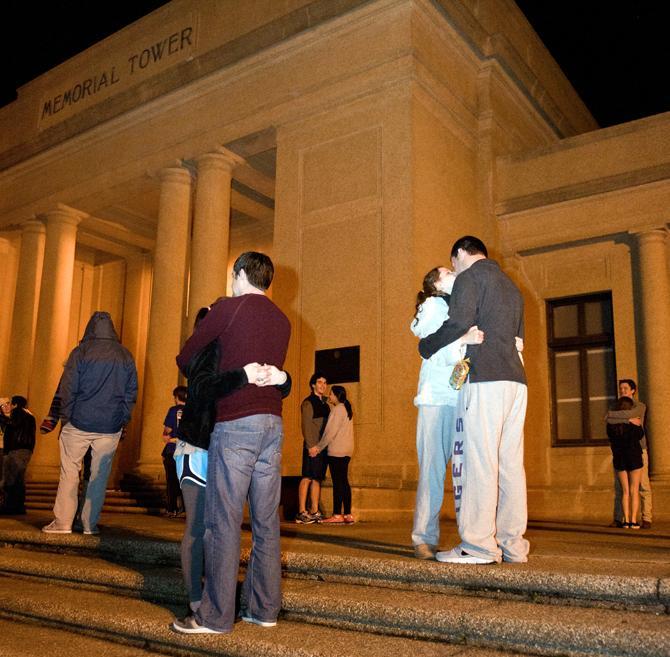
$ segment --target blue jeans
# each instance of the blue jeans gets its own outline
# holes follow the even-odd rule
[[[236,591],[240,556],[240,536],[244,504],[248,498],[252,535],[252,550],[242,589],[241,608],[244,614],[265,621],[275,621],[281,608],[281,576],[279,507],[281,484],[281,454],[283,435],[281,418],[270,414],[259,414],[235,420],[216,423],[210,440],[205,507],[205,583],[201,605],[196,615],[197,621],[207,627],[223,632],[232,632],[235,616]]]
[[[455,432],[456,407],[445,405],[420,405],[418,410],[416,446],[419,466],[419,477],[416,496],[412,540],[414,545],[425,544],[438,546],[440,532],[439,523],[441,507],[443,502],[446,468],[451,457]]]

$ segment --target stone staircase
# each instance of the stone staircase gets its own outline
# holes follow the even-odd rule
[[[40,629],[34,632],[65,632],[79,640],[102,641],[106,645],[142,648],[141,654],[197,655],[355,657],[512,655],[647,657],[670,657],[670,581],[652,575],[618,576],[512,566],[458,566],[405,559],[387,559],[292,551],[283,553],[283,608],[278,627],[270,629],[239,623],[232,634],[223,636],[183,636],[169,629],[174,613],[183,613],[185,600],[179,569],[179,546],[177,542],[130,535],[117,536],[45,535],[35,531],[0,531],[0,618],[18,628],[29,622]],[[243,551],[241,567],[245,566],[249,551]]]
[[[107,489],[102,512],[147,514],[158,515],[165,506],[164,491],[156,486],[148,484],[122,482],[121,489]],[[26,508],[30,510],[51,510],[54,504],[58,482],[42,482],[32,481],[26,483]]]

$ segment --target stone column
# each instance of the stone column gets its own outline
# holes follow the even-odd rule
[[[168,407],[173,404],[172,390],[178,381],[178,371],[175,360],[181,346],[186,277],[186,266],[189,243],[191,185],[191,174],[185,167],[175,167],[162,170],[159,174],[161,184],[150,312],[144,378],[141,443],[137,474],[154,479],[161,477],[163,470],[161,457],[163,420]]]
[[[232,174],[235,166],[244,160],[230,151],[223,150],[219,152],[205,154],[197,159],[197,181],[194,210],[191,255],[188,317],[191,327],[198,309],[213,302],[218,297],[225,294],[229,247]]]
[[[117,450],[116,466],[120,473],[130,473],[134,468],[139,460],[143,402],[143,389],[149,317],[151,298],[152,270],[150,254],[137,253],[126,257],[126,280],[122,329],[122,343],[132,354],[136,364],[138,375],[138,398],[124,439]]]
[[[35,346],[29,388],[30,405],[39,426],[48,410],[62,373],[69,349],[68,339],[77,230],[77,224],[87,215],[59,203],[58,208],[45,214],[46,228],[46,237],[43,272],[39,298],[39,305],[35,336]],[[58,479],[59,457],[58,440],[50,438],[38,441],[30,465],[31,477],[35,479]]]
[[[647,371],[647,387],[641,391],[641,397],[649,406],[649,414],[648,425],[651,463],[650,474],[654,481],[670,485],[670,442],[668,438],[670,423],[670,349],[670,286],[668,266],[667,233],[666,229],[655,229],[637,234],[639,253],[641,284],[643,341]]]
[[[22,226],[21,242],[9,349],[7,371],[7,389],[13,394],[28,396],[28,392],[35,338],[35,333],[45,246],[45,226],[40,220],[28,220]]]

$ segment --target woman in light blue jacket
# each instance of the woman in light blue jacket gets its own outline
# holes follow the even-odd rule
[[[439,518],[444,495],[444,485],[447,465],[451,457],[453,447],[458,391],[450,386],[450,377],[455,364],[463,357],[465,344],[481,343],[481,332],[473,326],[463,337],[441,349],[430,358],[422,360],[417,393],[413,403],[418,407],[417,434],[416,440],[419,469],[412,536],[416,558],[434,560],[439,542]],[[416,311],[410,327],[412,331],[419,339],[435,332],[449,317],[449,297],[456,275],[445,267],[437,267],[428,272],[424,278],[422,290],[417,294]]]

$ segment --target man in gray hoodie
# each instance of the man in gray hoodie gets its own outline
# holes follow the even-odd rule
[[[443,562],[484,564],[505,561],[526,562],[530,544],[524,537],[527,521],[526,481],[523,460],[523,431],[527,399],[526,376],[516,345],[516,336],[523,338],[523,299],[517,287],[501,270],[495,261],[488,259],[486,246],[477,237],[465,236],[456,241],[451,252],[452,265],[458,274],[451,294],[450,317],[435,333],[420,340],[419,350],[424,359],[463,335],[475,324],[484,334],[484,343],[468,345],[467,355],[471,363],[468,381],[460,391],[452,465],[452,475],[459,533],[462,541],[455,549],[437,553],[436,559]]]
[[[90,446],[92,451],[91,474],[81,514],[83,534],[98,534],[97,522],[104,502],[107,481],[123,427],[129,422],[137,395],[137,374],[132,355],[120,342],[109,313],[96,311],[87,324],[81,343],[69,354],[59,386],[58,392],[61,403],[59,412],[63,429],[60,436],[60,456],[61,464],[60,479],[54,509],[55,520],[41,529],[47,533],[71,533],[73,520],[77,511],[79,474],[83,458]]]

